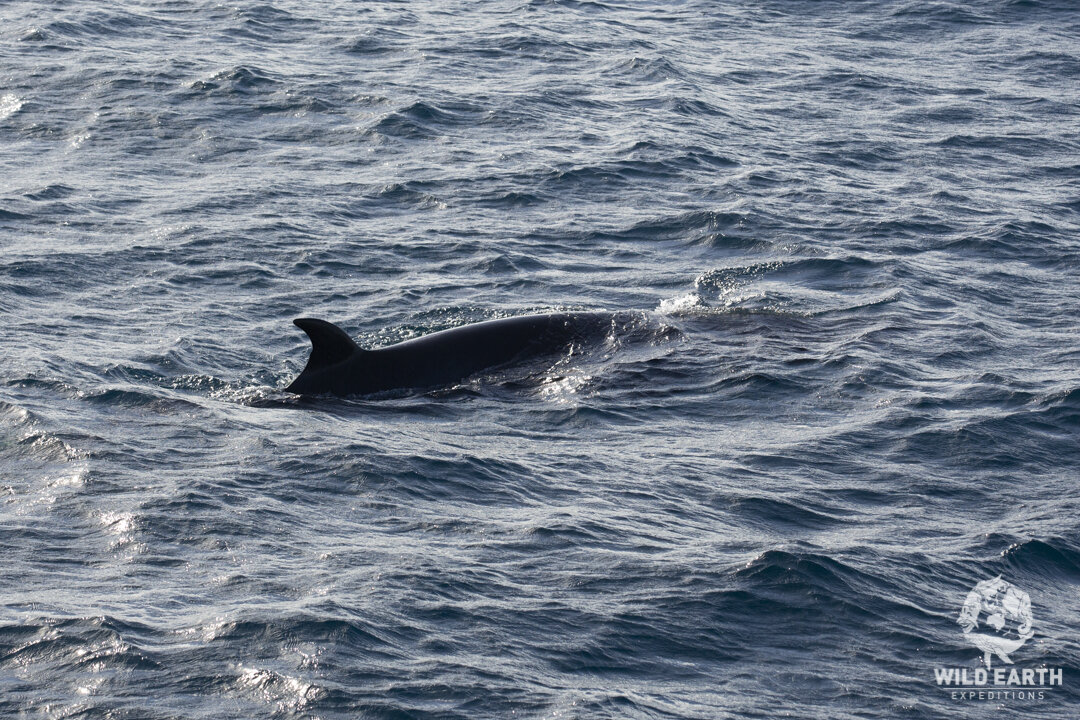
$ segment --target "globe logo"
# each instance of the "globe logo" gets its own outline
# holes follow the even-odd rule
[[[988,671],[991,667],[991,656],[995,655],[1006,664],[1014,664],[1008,655],[1014,652],[1033,636],[1031,604],[1029,595],[999,576],[979,583],[968,594],[958,620],[967,639],[984,653],[984,660]],[[979,619],[985,615],[982,626]]]

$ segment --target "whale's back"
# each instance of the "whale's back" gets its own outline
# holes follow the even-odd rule
[[[555,313],[504,318],[452,328],[375,350],[362,350],[339,327],[323,320],[301,319],[293,321],[307,333],[312,342],[312,355],[303,372],[285,390],[300,394],[356,395],[392,390],[450,386],[478,373],[528,359],[563,351],[573,344],[587,342],[612,324],[610,313]]]

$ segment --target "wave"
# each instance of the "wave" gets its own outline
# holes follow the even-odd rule
[[[235,95],[239,96],[263,93],[280,85],[281,81],[272,73],[263,70],[253,65],[238,65],[231,68],[223,69],[206,79],[193,81],[188,87],[193,94],[222,95]]]
[[[14,94],[8,93],[0,96],[0,121],[5,120],[17,113],[23,107],[23,101]]]
[[[368,132],[389,137],[410,138],[431,138],[458,127],[470,127],[483,120],[487,112],[486,108],[468,103],[454,103],[441,106],[422,101],[418,101],[385,115],[369,128]]]

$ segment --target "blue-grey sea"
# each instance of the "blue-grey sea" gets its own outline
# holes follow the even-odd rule
[[[4,0],[0,19],[0,717],[136,720],[630,718],[1063,718],[1080,711],[1080,12],[1074,0],[870,1],[308,0]],[[310,346],[294,317],[327,318],[369,349],[476,321],[542,311],[617,312],[605,338],[537,363],[493,369],[451,387],[347,398],[299,398],[283,390],[307,362]],[[987,685],[941,686],[937,670],[985,670]],[[1009,669],[1060,683],[1008,685]],[[985,656],[978,636],[1021,644]],[[972,596],[978,630],[958,622]]]

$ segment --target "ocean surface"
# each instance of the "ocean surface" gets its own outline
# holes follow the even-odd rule
[[[1080,9],[1072,0],[823,2],[321,1],[171,0],[109,3],[9,0],[0,9],[0,718],[230,719],[253,718],[1069,718],[1080,709]],[[304,366],[311,346],[292,318],[331,319],[369,348],[489,318],[559,310],[619,312],[606,338],[537,364],[500,368],[450,388],[346,399],[298,398],[282,390]],[[936,668],[984,668],[985,657],[958,621],[969,591],[998,576],[1030,600],[1031,637],[994,669],[1061,669],[1064,682],[1029,696],[958,697],[935,680]]]

